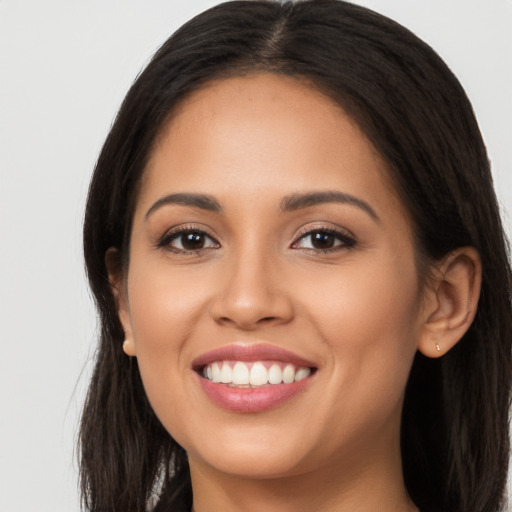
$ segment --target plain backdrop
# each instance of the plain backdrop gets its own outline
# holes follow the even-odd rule
[[[93,165],[118,107],[128,87],[160,43],[189,17],[218,2],[206,0],[44,0],[0,0],[0,437],[0,512],[79,512],[74,447],[77,423],[95,347],[95,315],[84,277],[81,249],[81,227],[86,193]],[[472,102],[488,148],[507,230],[511,234],[512,192],[512,0],[362,0],[357,2],[383,12],[411,29],[439,52],[462,82]]]

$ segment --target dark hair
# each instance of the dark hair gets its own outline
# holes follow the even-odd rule
[[[470,103],[457,79],[431,48],[402,26],[365,8],[335,0],[308,0],[300,2],[248,1],[226,2],[203,13],[182,26],[160,49],[129,90],[99,157],[90,187],[85,216],[84,249],[88,276],[100,316],[101,332],[95,367],[81,420],[80,443],[81,485],[84,504],[93,512],[142,512],[154,493],[162,495],[155,510],[168,511],[191,507],[192,493],[186,453],[163,428],[150,406],[142,386],[136,359],[126,357],[122,350],[123,335],[105,265],[105,252],[111,247],[120,248],[121,264],[127,264],[131,223],[139,183],[154,143],[171,110],[186,95],[214,79],[237,74],[263,71],[305,78],[315,87],[336,100],[359,124],[387,162],[397,188],[414,223],[417,249],[423,261],[432,262],[458,247],[473,246],[481,256],[484,276],[476,319],[462,340],[443,358],[431,359],[417,354],[407,386],[402,421],[402,457],[406,487],[413,501],[424,512],[497,512],[503,504],[509,452],[508,418],[510,397],[512,322],[511,295],[512,276],[485,148]]]

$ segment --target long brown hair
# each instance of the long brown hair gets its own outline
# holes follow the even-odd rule
[[[185,510],[191,506],[192,492],[186,453],[163,428],[147,401],[135,359],[126,357],[122,350],[123,335],[105,265],[105,253],[110,246],[120,249],[121,265],[128,265],[131,224],[138,185],[155,140],[171,109],[186,95],[214,78],[258,70],[304,77],[335,100],[356,119],[387,162],[398,190],[413,219],[417,248],[425,261],[434,261],[459,246],[473,246],[479,251],[483,265],[482,292],[475,321],[458,345],[440,360],[416,356],[406,391],[402,425],[402,454],[405,482],[411,498],[423,512],[498,512],[503,505],[509,450],[508,420],[510,396],[512,324],[511,293],[511,270],[485,148],[470,103],[456,78],[432,49],[400,25],[365,8],[335,0],[308,0],[299,2],[239,1],[223,3],[192,19],[167,40],[129,90],[101,152],[91,182],[84,224],[84,249],[87,273],[98,309],[101,329],[95,367],[82,417],[80,434],[81,482],[84,505],[92,512],[143,512],[154,495],[160,495],[157,511]]]

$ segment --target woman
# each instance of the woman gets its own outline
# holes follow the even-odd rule
[[[509,451],[510,345],[512,337],[511,274],[485,150],[471,107],[459,83],[436,54],[406,29],[366,9],[334,0],[299,2],[252,1],[223,3],[188,22],[163,45],[128,93],[100,155],[90,188],[84,228],[85,263],[101,317],[101,340],[82,421],[80,440],[83,497],[90,511],[143,511],[155,504],[154,511],[267,510],[500,511],[502,506]]]

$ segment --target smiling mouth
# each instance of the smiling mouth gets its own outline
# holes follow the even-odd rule
[[[197,382],[211,402],[222,409],[238,413],[257,413],[282,406],[305,392],[313,385],[314,377],[318,369],[314,362],[305,359],[294,353],[277,346],[265,343],[253,344],[234,343],[210,351],[196,358],[192,363],[192,368],[197,377]]]
[[[198,373],[205,379],[213,383],[226,385],[230,387],[243,389],[248,388],[256,388],[286,384],[290,384],[301,381],[307,378],[315,372],[316,368],[304,366],[300,366],[290,363],[279,361],[266,360],[249,362],[248,361],[224,360],[222,361],[215,361],[202,367],[197,369]]]

